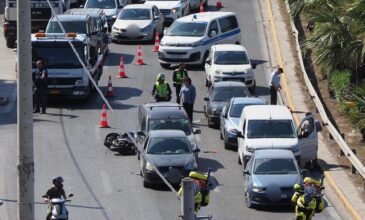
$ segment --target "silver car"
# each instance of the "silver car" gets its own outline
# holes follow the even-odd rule
[[[251,105],[266,105],[268,104],[266,100],[260,98],[248,97],[232,97],[223,108],[222,112],[220,116],[220,136],[224,141],[224,145],[225,149],[232,147],[237,147],[238,145],[236,133],[233,131],[238,130],[238,128],[241,114],[244,107]]]
[[[164,18],[160,13],[157,7],[153,5],[139,4],[134,4],[125,6],[118,15],[117,19],[112,27],[112,41],[150,41],[155,39],[156,33],[162,34],[164,27],[163,28]]]

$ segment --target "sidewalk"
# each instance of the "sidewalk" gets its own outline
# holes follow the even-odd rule
[[[314,105],[306,91],[305,84],[301,81],[297,75],[303,74],[295,71],[299,68],[295,67],[300,64],[292,55],[297,53],[296,49],[291,47],[289,36],[293,36],[294,41],[295,39],[290,30],[288,30],[283,17],[287,13],[282,13],[279,5],[279,1],[266,0],[262,0],[262,6],[268,11],[271,2],[272,18],[270,19],[270,12],[268,18],[274,22],[275,27],[271,27],[272,33],[272,42],[270,42],[270,47],[277,51],[276,56],[276,61],[272,62],[274,64],[278,64],[282,63],[284,70],[284,76],[282,81],[284,93],[280,95],[283,96],[284,104],[288,106],[293,105],[292,110],[305,113],[311,111],[309,108],[309,104]],[[365,219],[365,207],[363,199],[361,197],[363,190],[355,185],[351,179],[349,171],[344,169],[339,163],[337,159],[338,155],[334,155],[330,150],[331,143],[320,132],[319,137],[319,144],[318,157],[321,162],[321,166],[326,172],[325,184],[326,188],[325,192],[327,197],[330,199],[339,213],[344,214],[342,217],[345,219],[351,218],[356,219]],[[304,114],[297,114],[301,120],[304,116]],[[274,48],[276,42],[279,49]],[[345,210],[349,215],[341,211]],[[277,38],[277,42],[273,41]]]

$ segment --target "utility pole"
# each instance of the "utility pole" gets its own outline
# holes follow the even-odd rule
[[[18,41],[17,50],[17,68],[18,72],[17,95],[18,93],[17,102],[17,136],[18,158],[18,162],[17,166],[18,170],[18,180],[17,184],[18,196],[18,201],[17,220],[34,220],[34,183],[33,138],[33,117],[32,84],[32,68],[31,63],[32,59],[31,50],[31,9],[29,0],[17,0],[17,37]]]
[[[194,185],[193,181],[189,178],[184,178],[182,181],[183,197],[182,195],[181,206],[181,212],[183,220],[195,220],[195,210],[194,205],[195,207],[194,200]]]

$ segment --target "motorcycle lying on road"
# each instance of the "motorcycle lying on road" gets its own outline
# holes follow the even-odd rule
[[[65,204],[66,202],[70,202],[71,200],[68,199],[66,200],[62,198],[54,198],[49,201],[47,200],[45,201],[51,205],[51,220],[68,220],[68,212]],[[48,196],[44,195],[41,197],[47,199],[47,197]],[[73,194],[71,194],[67,197],[73,197]]]
[[[295,214],[297,220],[311,220],[316,212],[321,212],[324,208],[323,191],[325,187],[323,185],[324,176],[323,175],[319,181],[313,178],[307,177],[303,180],[303,185],[298,184],[298,183],[294,185],[295,192],[292,197],[291,201],[295,204]]]

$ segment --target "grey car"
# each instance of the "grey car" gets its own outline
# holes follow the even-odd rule
[[[220,116],[220,136],[224,141],[224,147],[227,149],[231,147],[238,147],[237,137],[235,131],[238,130],[239,123],[241,114],[244,107],[251,105],[268,105],[267,101],[264,99],[252,97],[232,97],[227,103],[224,107]]]
[[[212,127],[220,124],[220,116],[223,108],[231,97],[250,97],[251,95],[247,87],[244,83],[240,82],[228,81],[219,81],[221,82],[216,82],[209,88],[208,93],[204,99],[207,102],[204,106],[204,111],[208,121],[208,127]]]
[[[140,159],[140,172],[143,178],[143,183],[144,187],[148,187],[152,184],[157,183],[162,183],[161,177],[157,174],[156,169],[173,184],[176,185],[181,182],[181,177],[188,175],[190,171],[197,170],[197,163],[195,159],[194,152],[187,137],[183,131],[175,130],[155,130],[149,132],[142,146],[143,148],[138,151]],[[198,149],[194,151],[200,151]],[[175,176],[172,179],[171,176]]]
[[[256,150],[249,161],[245,170],[244,171],[244,187],[245,199],[247,207],[251,208],[258,205],[287,205],[291,203],[291,198],[294,192],[293,187],[295,183],[303,183],[301,173],[294,155],[290,150],[276,149],[263,149],[261,150]]]

